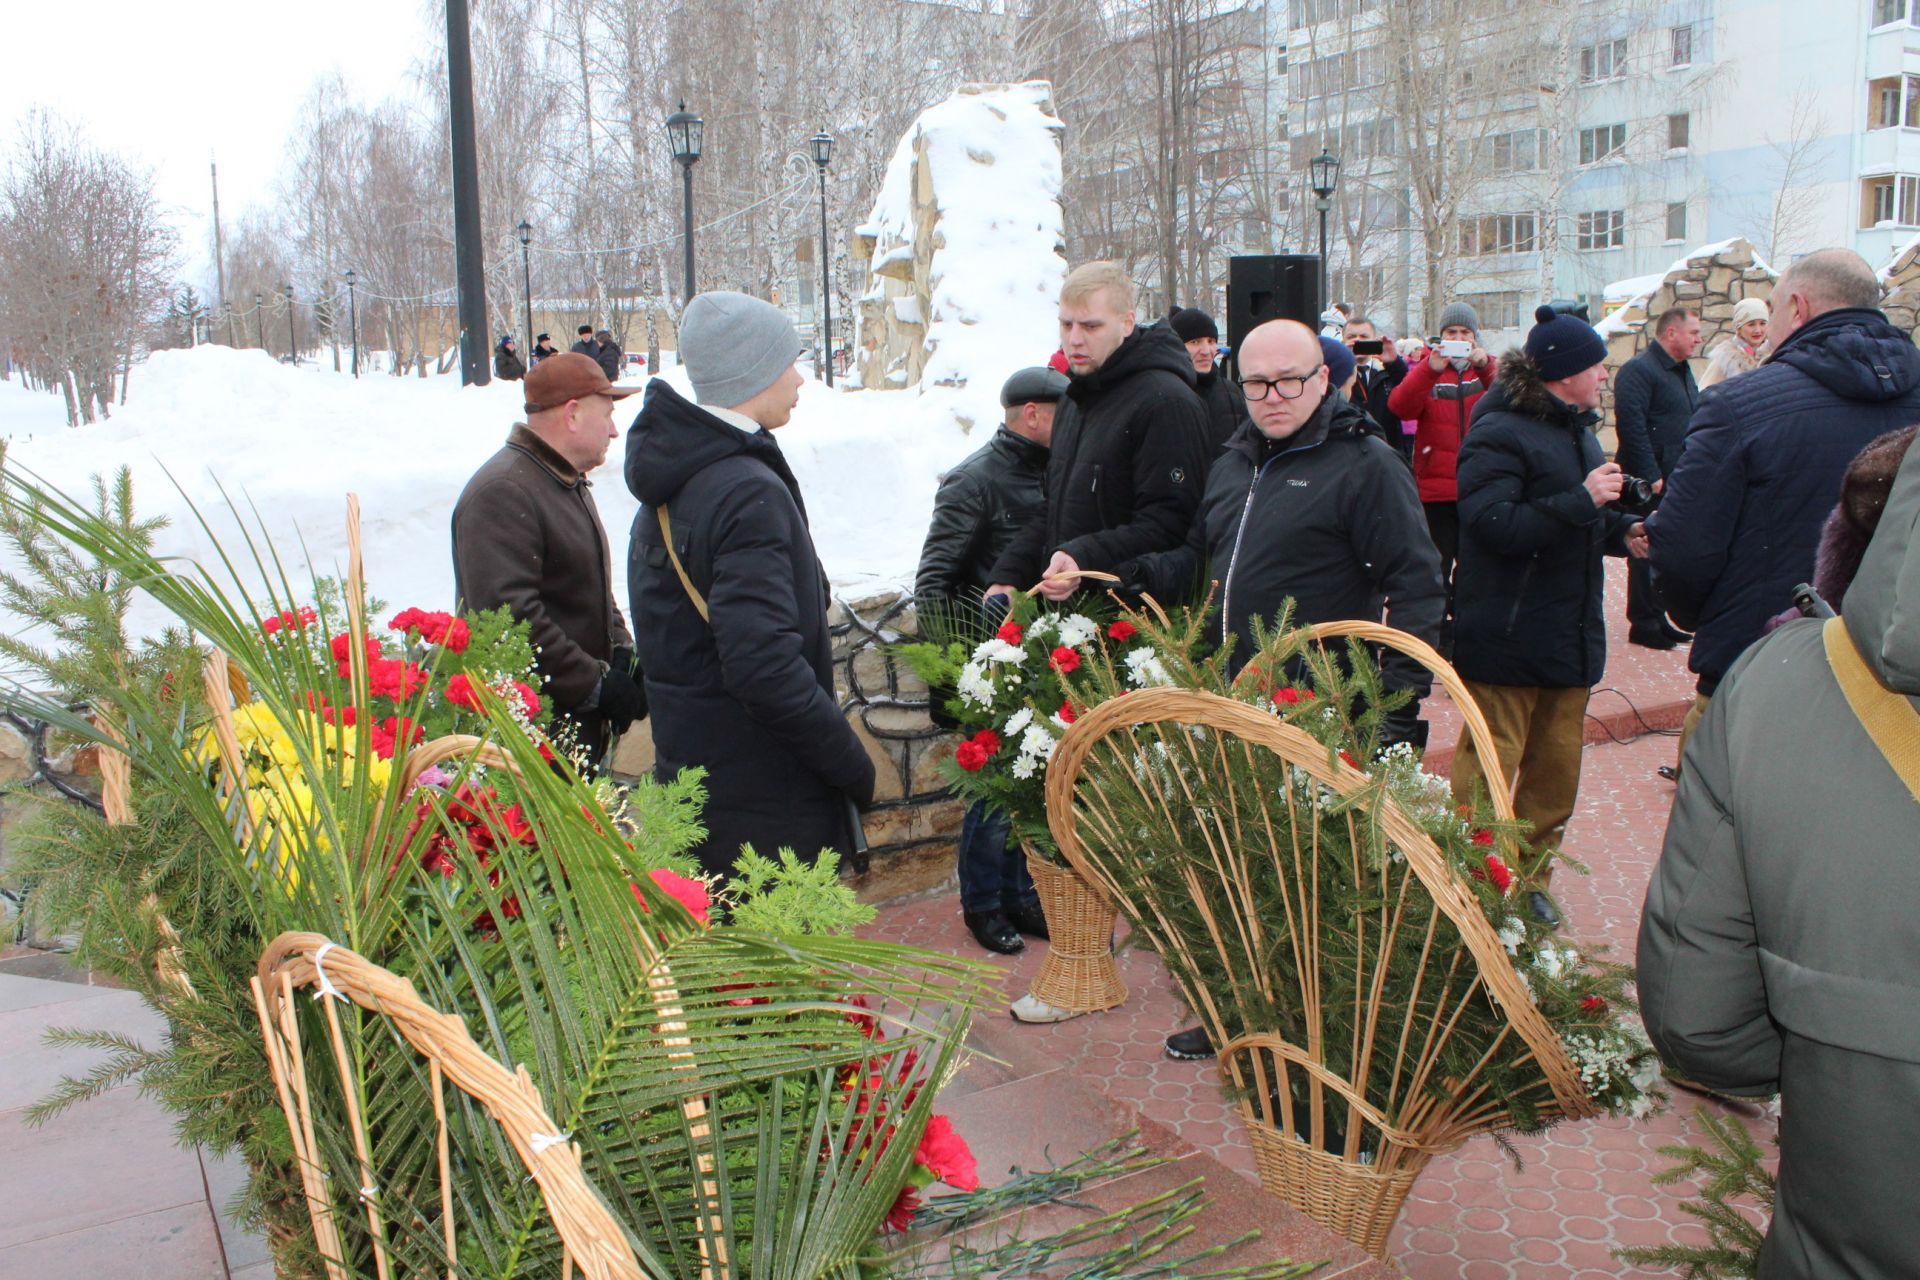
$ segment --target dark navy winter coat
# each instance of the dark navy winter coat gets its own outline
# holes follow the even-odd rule
[[[1654,583],[1662,603],[1677,623],[1696,632],[1689,659],[1700,692],[1710,694],[1741,652],[1763,634],[1768,619],[1789,604],[1792,587],[1811,578],[1821,527],[1839,496],[1845,469],[1856,454],[1882,432],[1920,422],[1920,349],[1877,310],[1848,308],[1824,313],[1787,338],[1763,367],[1703,392],[1682,454],[1656,513],[1647,520]]]
[[[1460,452],[1457,471],[1460,538],[1456,577],[1455,667],[1465,678],[1487,684],[1549,688],[1590,688],[1602,678],[1605,663],[1604,554],[1625,555],[1624,537],[1636,517],[1594,504],[1582,481],[1606,460],[1592,429],[1596,414],[1575,410],[1548,393],[1526,355],[1518,351],[1502,357],[1498,375],[1504,403],[1475,414]]]
[[[1615,421],[1618,446],[1615,459],[1627,474],[1650,481],[1665,480],[1677,464],[1699,394],[1689,363],[1675,360],[1656,340],[1622,367],[1614,382]]]
[[[744,841],[769,856],[782,845],[808,856],[825,846],[847,852],[850,834],[842,792],[867,804],[874,788],[875,766],[836,703],[827,617],[827,585],[812,542],[797,482],[770,432],[748,433],[680,397],[666,382],[654,379],[627,442],[626,480],[642,504],[631,532],[628,570],[636,649],[644,671],[659,776],[666,780],[688,765],[707,769],[706,842],[695,851],[708,871],[728,871]],[[672,566],[656,515],[661,503],[669,508],[675,549],[689,577],[708,603],[710,620],[702,620]]]

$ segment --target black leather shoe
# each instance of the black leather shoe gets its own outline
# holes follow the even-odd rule
[[[1655,628],[1631,628],[1629,634],[1629,644],[1656,650],[1673,650],[1678,642],[1665,626]]]
[[[1217,1052],[1203,1028],[1197,1026],[1168,1036],[1165,1040],[1165,1052],[1168,1057],[1177,1060],[1204,1060],[1214,1058]]]
[[[974,938],[983,948],[995,953],[1009,955],[1023,951],[1025,944],[1018,931],[1002,912],[973,913],[963,911],[963,920]]]
[[[1664,624],[1664,628],[1668,637],[1674,641],[1676,645],[1685,645],[1691,643],[1694,638],[1693,634],[1680,629],[1674,626],[1669,622]]]
[[[1039,906],[1029,908],[1006,909],[1003,913],[1007,920],[1018,933],[1042,940],[1051,940],[1045,916]]]
[[[1545,893],[1535,890],[1528,893],[1528,907],[1537,920],[1550,929],[1558,928],[1561,923],[1561,917]]]

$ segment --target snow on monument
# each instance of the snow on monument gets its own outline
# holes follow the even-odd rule
[[[858,303],[857,353],[859,386],[879,390],[975,384],[994,390],[1016,368],[1045,362],[1058,345],[1056,302],[1065,271],[1060,136],[1064,127],[1052,112],[1050,83],[969,84],[916,118],[890,160],[873,211],[856,233],[856,247],[871,263],[869,287]]]

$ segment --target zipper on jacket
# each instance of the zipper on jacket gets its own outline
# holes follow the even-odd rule
[[[1102,468],[1100,464],[1095,464],[1092,469],[1092,480],[1090,489],[1090,493],[1097,494],[1101,477],[1101,472]]]
[[[1538,562],[1538,553],[1530,556],[1514,598],[1514,603],[1509,615],[1503,636],[1511,637],[1524,600],[1526,591],[1529,586]]]
[[[1325,438],[1312,444],[1284,451],[1256,466],[1248,488],[1228,565],[1222,581],[1222,645],[1227,644],[1230,635],[1231,599],[1234,571],[1250,514],[1251,506],[1258,483],[1267,467],[1292,453],[1308,451],[1325,443]]]

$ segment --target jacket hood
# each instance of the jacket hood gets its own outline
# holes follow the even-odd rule
[[[1068,395],[1078,402],[1104,391],[1143,371],[1161,369],[1177,374],[1191,387],[1197,386],[1197,377],[1184,344],[1165,323],[1139,326],[1125,339],[1102,367],[1088,374],[1070,377]]]
[[[1846,308],[1821,314],[1786,339],[1769,362],[1793,366],[1845,399],[1863,402],[1882,402],[1902,397],[1920,387],[1920,353],[1910,336],[1893,327],[1877,309]]]
[[[1253,465],[1257,466],[1276,453],[1312,447],[1334,437],[1363,437],[1370,434],[1371,419],[1364,410],[1331,387],[1320,405],[1298,432],[1284,441],[1270,441],[1252,421],[1243,422],[1223,448],[1242,454]]]
[[[1576,409],[1553,395],[1546,387],[1537,366],[1522,349],[1516,349],[1500,357],[1497,374],[1497,386],[1504,391],[1505,403],[1488,412],[1504,411],[1555,426],[1583,425],[1599,417],[1594,411]],[[1476,421],[1482,416],[1477,411],[1474,415]]]
[[[683,398],[666,381],[656,378],[647,383],[642,408],[627,437],[625,476],[630,491],[641,501],[654,506],[671,500],[691,476],[721,460],[743,454],[762,456],[785,477],[787,470],[777,444],[765,430],[750,435]]]
[[[1857,574],[1846,593],[1843,614],[1848,630],[1882,684],[1909,696],[1920,696],[1920,446],[1909,449]]]

